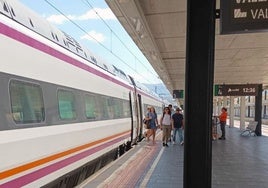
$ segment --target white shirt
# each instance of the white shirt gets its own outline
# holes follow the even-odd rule
[[[164,114],[164,116],[162,120],[162,125],[171,125],[171,116],[168,114]]]

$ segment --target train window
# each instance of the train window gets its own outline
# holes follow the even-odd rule
[[[105,108],[106,108],[108,114],[108,118],[111,119],[118,118],[119,113],[120,112],[116,111],[115,105],[116,107],[116,102],[117,102],[114,98],[110,97],[107,97],[106,100],[106,104]]]
[[[99,113],[101,114],[100,119],[109,119],[109,112],[110,112],[108,108],[109,108],[109,97],[103,96],[98,96],[98,105],[100,110]]]
[[[9,87],[10,91],[11,108],[13,120],[14,120],[16,124],[37,123],[44,121],[45,117],[44,106],[43,98],[42,94],[42,90],[40,86],[36,84],[24,82],[16,80],[11,80]]]
[[[130,117],[130,105],[129,101],[125,100],[123,100],[123,117],[126,117],[124,118],[129,117]]]
[[[58,92],[58,103],[60,119],[63,120],[71,120],[76,119],[75,101],[75,97],[73,93],[73,92],[65,90],[59,89]]]
[[[113,114],[113,118],[119,118],[123,116],[123,110],[122,101],[120,99],[112,98],[111,100],[112,102],[110,106],[111,110],[112,108]]]
[[[86,95],[85,98],[85,110],[86,118],[89,119],[96,119],[96,115],[98,115],[98,113],[96,111],[97,107],[96,109],[96,97],[93,95]]]

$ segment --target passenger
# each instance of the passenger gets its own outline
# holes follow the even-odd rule
[[[161,116],[160,127],[163,132],[162,135],[163,146],[169,147],[168,146],[168,144],[167,144],[169,140],[171,131],[171,112],[169,108],[170,107],[165,107],[164,110],[162,118]]]
[[[183,133],[184,126],[183,121],[183,115],[181,113],[181,109],[179,108],[177,108],[175,113],[172,116],[172,122],[173,138],[173,144],[177,143],[176,142],[176,136],[178,131],[179,141],[180,145],[183,145],[184,144]]]
[[[171,114],[171,118],[173,114],[175,114],[172,104],[169,104],[168,106],[170,110]],[[171,128],[170,130],[170,136],[169,140],[171,143],[171,140],[173,136],[171,136],[175,133],[174,132]]]
[[[171,116],[174,114],[175,114],[172,104],[169,104],[168,106],[169,110],[170,108]]]
[[[155,144],[155,138],[158,122],[157,115],[155,111],[155,109],[156,108],[152,107],[151,106],[149,114],[149,118],[150,122],[149,121],[150,126],[150,130],[148,134],[147,135],[148,141],[149,139],[150,138],[148,137],[153,136],[153,144]]]
[[[221,110],[221,113],[218,117],[220,121],[220,124],[222,135],[219,139],[221,140],[225,140],[226,139],[225,136],[225,130],[227,115],[227,110],[224,106]]]
[[[145,136],[147,141],[149,141],[149,137],[148,136],[150,135],[151,131],[147,126],[144,134],[144,136]],[[149,106],[147,106],[147,111],[145,116],[145,120],[151,121],[149,119],[149,117],[151,107]]]

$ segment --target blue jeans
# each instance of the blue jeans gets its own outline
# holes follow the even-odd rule
[[[177,133],[178,133],[180,144],[183,140],[183,129],[181,128],[174,128],[173,133],[173,141],[176,142],[176,137]]]

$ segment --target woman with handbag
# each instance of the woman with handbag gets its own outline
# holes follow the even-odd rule
[[[149,137],[148,136],[150,133],[150,129],[149,125],[150,127],[149,122],[150,122],[149,118],[150,108],[152,107],[148,106],[147,107],[147,112],[144,119],[143,118],[144,129],[145,127],[144,137],[146,137],[146,140],[149,141]]]
[[[149,142],[149,137],[152,136],[153,138],[153,144],[155,144],[155,138],[158,122],[157,115],[155,111],[155,109],[156,108],[152,107],[151,106],[150,111],[148,114],[149,115],[148,118],[146,118],[144,119],[149,120],[149,128],[147,132],[147,139]]]

